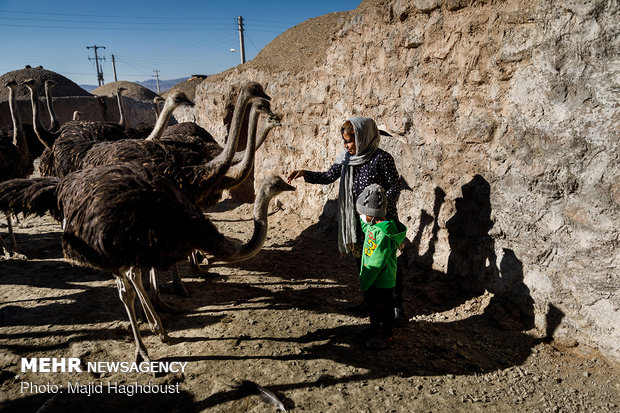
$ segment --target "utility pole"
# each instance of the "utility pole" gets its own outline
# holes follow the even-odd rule
[[[240,42],[240,47],[241,63],[245,63],[246,62],[245,58],[244,39],[243,30],[244,32],[243,25],[243,20],[242,16],[238,16],[238,26]]]
[[[117,74],[115,64],[115,57],[113,53],[111,56],[111,57],[113,68],[114,77],[114,81],[117,82]]]
[[[102,46],[92,45],[94,46],[87,46],[87,49],[94,49],[95,57],[94,61],[95,60],[97,71],[97,75],[98,85],[100,86],[104,84],[103,72],[101,67],[99,63],[100,60],[105,60],[105,58],[99,58],[97,54],[97,49],[100,48],[106,49],[104,48],[106,47]],[[94,60],[90,58],[89,56],[89,60]]]
[[[157,91],[158,95],[160,92],[159,75],[159,71],[158,69],[154,69],[155,75],[153,75],[151,76],[156,78],[157,86]]]

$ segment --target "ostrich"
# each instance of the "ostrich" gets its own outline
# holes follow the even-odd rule
[[[126,132],[129,128],[129,125],[125,115],[125,108],[124,103],[122,97],[122,93],[128,88],[122,87],[117,87],[116,91],[117,105],[118,105],[120,114],[119,125],[125,129]]]
[[[221,180],[216,182],[207,190],[207,194],[204,199],[200,204],[202,208],[214,206],[219,201],[224,190],[230,190],[235,188],[248,178],[250,173],[253,168],[254,162],[256,135],[256,131],[258,120],[258,115],[262,112],[261,106],[267,104],[267,101],[262,101],[259,97],[254,103],[250,114],[248,126],[248,139],[241,164],[229,169]],[[158,281],[155,272],[151,270],[150,274],[151,290],[151,298],[161,307],[171,311],[173,310],[161,297]],[[280,125],[278,117],[270,114],[259,135],[259,140],[264,141],[268,133],[275,127]],[[189,295],[183,284],[178,268],[175,263],[173,274],[173,285],[176,292],[184,296]],[[201,273],[200,265],[205,263],[199,252],[193,252],[189,258],[190,265],[194,268],[194,271]],[[188,188],[182,185],[181,188]]]
[[[75,121],[66,123],[61,127],[60,135],[49,150],[45,151],[40,161],[40,171],[42,176],[57,176],[61,177],[73,171],[80,169],[84,157],[87,153],[97,142],[116,141],[128,138],[122,127],[114,123],[104,122]],[[169,118],[173,110],[180,105],[187,105],[192,106],[193,104],[181,91],[169,96],[159,118]],[[165,128],[167,122],[158,122],[152,133],[157,135],[161,132],[156,128]]]
[[[230,155],[235,149],[241,128],[233,127],[235,134],[228,140],[227,145],[223,152],[227,157],[217,157],[207,162],[200,163],[202,157],[191,151],[180,150],[173,148],[166,142],[127,139],[115,142],[104,142],[96,144],[85,155],[82,162],[82,168],[86,168],[128,162],[136,163],[147,166],[156,173],[167,177],[174,182],[191,202],[200,207],[213,206],[219,199],[223,189],[218,188],[216,197],[210,194],[220,180],[224,178],[229,167],[226,163],[226,159],[233,159]],[[251,134],[254,134],[257,121],[260,113],[272,114],[269,108],[269,101],[263,98],[247,96],[234,111],[238,113],[235,121],[239,122],[245,107],[252,99],[250,116]],[[174,310],[161,297],[157,278],[155,272],[150,272],[152,298],[158,307],[170,311]],[[175,275],[172,281],[176,291],[185,296],[188,295],[175,266]],[[253,152],[248,148],[254,148],[252,137],[246,152]]]
[[[246,144],[246,150],[243,152],[240,165],[236,165],[230,169],[222,179],[214,185],[210,192],[208,199],[203,206],[215,206],[220,200],[224,190],[231,190],[237,187],[249,177],[254,165],[255,152],[262,143],[273,128],[281,125],[279,117],[275,116],[269,116],[262,128],[257,140],[256,137],[256,118],[254,121],[250,120],[248,131],[248,140]],[[200,273],[206,273],[200,267],[204,265],[208,265],[208,259],[198,252],[193,252],[189,258],[190,264],[194,271]],[[182,283],[178,269],[175,267],[173,274],[173,282],[175,289],[185,296],[189,295],[188,294]],[[150,280],[153,281],[153,276]],[[236,156],[240,154],[239,151]]]
[[[155,168],[160,173],[165,175],[179,185],[188,197],[198,204],[201,198],[207,195],[211,187],[225,175],[234,157],[240,133],[242,120],[247,108],[251,104],[256,113],[263,113],[272,114],[269,108],[269,102],[259,83],[249,82],[242,89],[238,97],[228,138],[224,150],[212,159],[191,149],[186,149],[187,145],[183,140],[183,136],[164,142],[155,139],[135,140],[127,139],[115,142],[103,142],[95,144],[85,155],[82,161],[82,167],[87,168],[102,165],[129,162],[135,162]]]
[[[48,129],[49,132],[57,132],[60,128],[60,123],[58,119],[54,110],[51,90],[57,83],[52,80],[46,80],[44,84],[46,99],[47,106],[50,117],[50,125]]]
[[[129,138],[136,139],[142,139],[148,136],[152,132],[153,128],[140,126],[139,128],[131,128],[126,113],[126,109],[122,95],[127,88],[123,87],[118,87],[116,97],[117,95],[117,101],[120,113],[120,118],[119,123],[124,129],[125,133]],[[170,118],[161,126],[165,129]]]
[[[51,148],[54,142],[59,135],[60,131],[51,132],[43,127],[39,115],[39,107],[38,84],[35,79],[27,79],[21,82],[23,86],[24,84],[30,91],[33,121],[32,122],[35,133],[42,144],[47,148]]]
[[[123,128],[117,124],[110,122],[72,121],[67,122],[60,127],[57,131],[51,131],[44,128],[41,122],[39,114],[39,106],[38,85],[35,79],[30,78],[23,81],[22,84],[26,86],[30,91],[31,102],[33,118],[33,127],[40,141],[44,144],[46,148],[52,148],[55,142],[60,135],[66,132],[68,128],[76,131],[81,130],[90,135],[95,140],[105,140],[109,139],[109,135],[118,136],[119,131],[122,132]],[[51,111],[49,117],[55,117]],[[51,98],[51,94],[47,101],[49,102]]]
[[[64,218],[62,245],[65,259],[114,274],[120,298],[127,312],[134,336],[136,361],[150,361],[147,350],[141,338],[134,309],[134,299],[137,294],[151,329],[166,343],[171,341],[149,299],[142,284],[140,268],[167,268],[196,249],[205,251],[223,261],[234,262],[250,258],[260,251],[266,238],[268,202],[279,193],[296,189],[276,176],[268,177],[260,188],[254,207],[254,234],[247,243],[225,237],[203,213],[185,197],[171,181],[160,175],[153,175],[148,169],[135,164],[112,165],[77,171],[62,178],[51,177],[13,180],[0,184],[0,210],[27,213],[40,213],[46,209],[54,216]]]
[[[33,159],[29,151],[19,113],[16,103],[16,96],[17,84],[14,80],[10,80],[5,85],[9,90],[9,108],[13,125],[13,136],[0,137],[0,183],[11,179],[28,177],[33,171]],[[11,217],[7,213],[7,222],[12,252],[17,252],[17,245],[14,235]],[[0,237],[0,244],[5,250],[9,251],[4,241]]]

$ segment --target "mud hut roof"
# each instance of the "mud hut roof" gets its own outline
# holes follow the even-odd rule
[[[75,83],[67,78],[57,73],[47,70],[40,66],[36,67],[30,67],[28,66],[22,69],[8,72],[0,76],[0,101],[8,101],[8,89],[3,86],[8,80],[14,80],[18,83],[29,78],[34,78],[39,83],[39,95],[44,95],[44,82],[47,80],[54,80],[56,84],[52,91],[53,97],[78,96],[92,96],[89,92],[83,89]],[[16,96],[18,100],[25,100],[30,98],[29,90],[26,87],[20,86]]]
[[[118,87],[123,87],[127,89],[123,93],[123,97],[128,97],[138,101],[152,101],[158,94],[145,87],[136,83],[125,81],[118,81],[105,84],[93,90],[92,94],[99,96],[115,96]]]
[[[195,74],[190,78],[173,86],[169,90],[162,94],[162,97],[166,98],[168,95],[174,91],[180,91],[184,93],[189,99],[193,101],[195,97],[195,93],[197,86],[208,76],[204,75],[199,75]]]

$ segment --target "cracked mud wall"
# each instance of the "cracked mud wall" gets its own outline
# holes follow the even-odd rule
[[[221,141],[226,134],[225,109],[234,99],[238,85],[249,79],[261,82],[273,99],[272,110],[283,115],[283,126],[274,130],[256,156],[256,182],[272,171],[284,175],[297,168],[325,171],[342,148],[338,132],[341,122],[351,115],[369,116],[395,136],[382,139],[381,147],[393,154],[405,185],[399,203],[400,218],[409,228],[408,237],[412,242],[404,260],[409,270],[433,272],[475,295],[485,289],[512,302],[516,313],[533,311],[533,322],[541,332],[553,331],[556,336],[595,346],[613,359],[620,359],[620,244],[620,180],[619,176],[620,100],[620,8],[618,0],[568,1],[474,1],[454,0],[380,1],[363,1],[356,10],[322,16],[296,26],[268,45],[253,61],[207,78],[196,91],[197,109],[174,114],[180,120],[195,120]],[[315,221],[328,201],[337,197],[337,185],[322,186],[299,183],[297,192],[282,199],[288,212]]]

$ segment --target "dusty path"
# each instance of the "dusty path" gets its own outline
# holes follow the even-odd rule
[[[180,344],[166,346],[142,324],[143,335],[153,360],[188,362],[186,373],[156,377],[141,373],[21,373],[19,364],[22,357],[78,357],[83,361],[132,361],[134,345],[112,276],[64,263],[59,245],[60,226],[48,217],[23,219],[16,233],[27,260],[0,260],[0,376],[2,381],[0,411],[54,411],[159,411],[268,412],[276,410],[256,395],[251,395],[230,386],[235,380],[251,380],[276,393],[288,411],[331,412],[437,412],[460,411],[609,412],[620,411],[619,371],[593,350],[540,340],[533,332],[507,331],[490,322],[484,310],[493,299],[489,294],[452,304],[437,299],[437,286],[407,284],[405,308],[411,321],[397,331],[395,347],[381,352],[367,351],[360,336],[367,319],[347,313],[346,306],[360,298],[353,276],[354,263],[337,255],[333,236],[314,223],[301,223],[285,210],[271,215],[270,235],[264,250],[252,260],[233,266],[215,266],[207,278],[196,277],[182,266],[191,297],[186,299],[165,293],[165,298],[183,310],[181,315],[162,314],[163,323],[173,337],[183,338]],[[86,395],[66,394],[67,382],[169,385],[180,392],[169,394],[100,394]],[[251,228],[249,206],[225,202],[210,216],[226,234],[246,239]],[[57,394],[31,392],[25,383],[59,385],[65,392]]]

